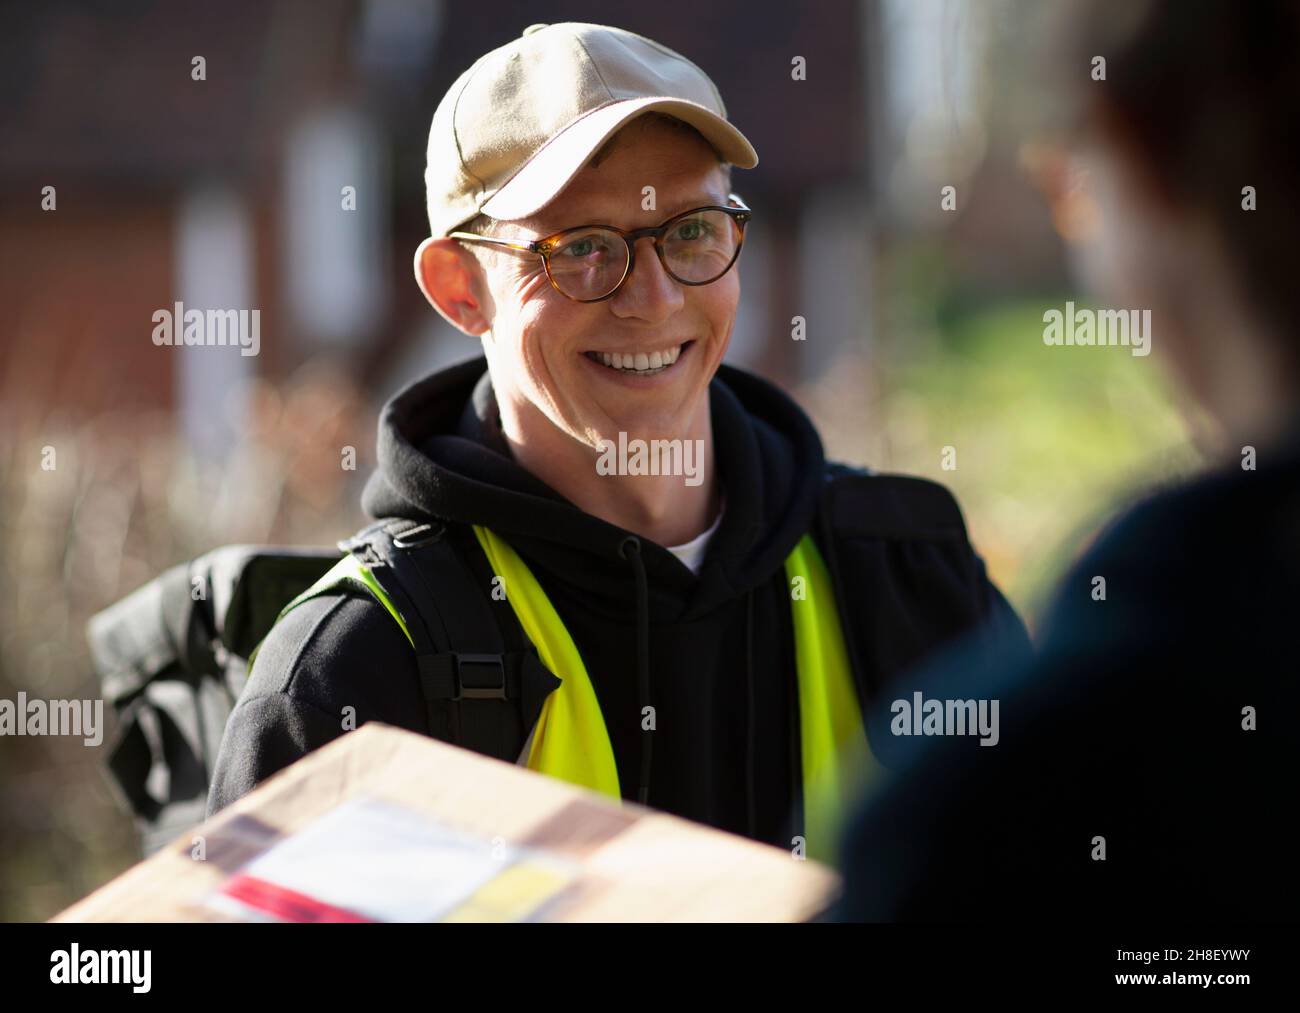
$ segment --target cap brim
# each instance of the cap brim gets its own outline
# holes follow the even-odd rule
[[[558,195],[608,139],[632,119],[647,112],[663,112],[689,123],[709,141],[723,159],[739,168],[751,168],[758,164],[758,157],[751,144],[733,125],[704,106],[684,99],[649,97],[612,102],[577,119],[540,148],[481,208],[483,214],[505,221],[529,217],[541,209]]]

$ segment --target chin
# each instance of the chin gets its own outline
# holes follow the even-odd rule
[[[620,428],[632,435],[669,438],[677,436],[684,436],[689,429],[700,403],[700,396],[696,395],[685,401],[678,400],[670,405],[645,407],[634,413],[628,413],[620,418]]]

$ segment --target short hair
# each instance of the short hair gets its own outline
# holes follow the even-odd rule
[[[1074,122],[1085,127],[1102,121],[1105,113],[1117,114],[1142,157],[1178,201],[1204,213],[1220,239],[1241,284],[1264,318],[1284,334],[1293,334],[1300,321],[1300,288],[1293,283],[1295,227],[1300,215],[1295,178],[1300,175],[1300,149],[1293,124],[1300,88],[1294,49],[1300,30],[1300,8],[1291,0],[1260,0],[1246,8],[1222,0],[1111,0],[1103,4],[1077,0],[1064,23],[1057,67],[1069,69],[1069,81],[1061,81]],[[1269,210],[1243,214],[1244,184],[1256,186]],[[1086,71],[1098,53],[1107,54],[1106,85],[1100,89]]]

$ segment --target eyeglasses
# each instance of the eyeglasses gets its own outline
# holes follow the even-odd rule
[[[628,231],[605,225],[580,225],[531,242],[513,241],[463,232],[451,232],[448,237],[467,242],[484,243],[541,256],[550,285],[564,296],[578,302],[599,302],[615,296],[635,267],[635,243],[641,238],[653,238],[657,255],[667,274],[683,285],[698,286],[714,283],[729,271],[738,257],[752,212],[734,192],[727,198],[735,207],[705,206],[680,213],[658,226]]]

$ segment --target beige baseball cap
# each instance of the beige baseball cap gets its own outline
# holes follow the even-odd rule
[[[657,110],[693,125],[726,161],[739,168],[753,168],[759,161],[752,145],[726,118],[726,108],[714,83],[697,65],[659,43],[620,28],[586,23],[532,24],[519,38],[481,57],[455,81],[436,109],[430,131],[425,178],[431,234],[441,238],[481,213],[502,221],[529,217],[554,199],[612,135],[637,116]]]

